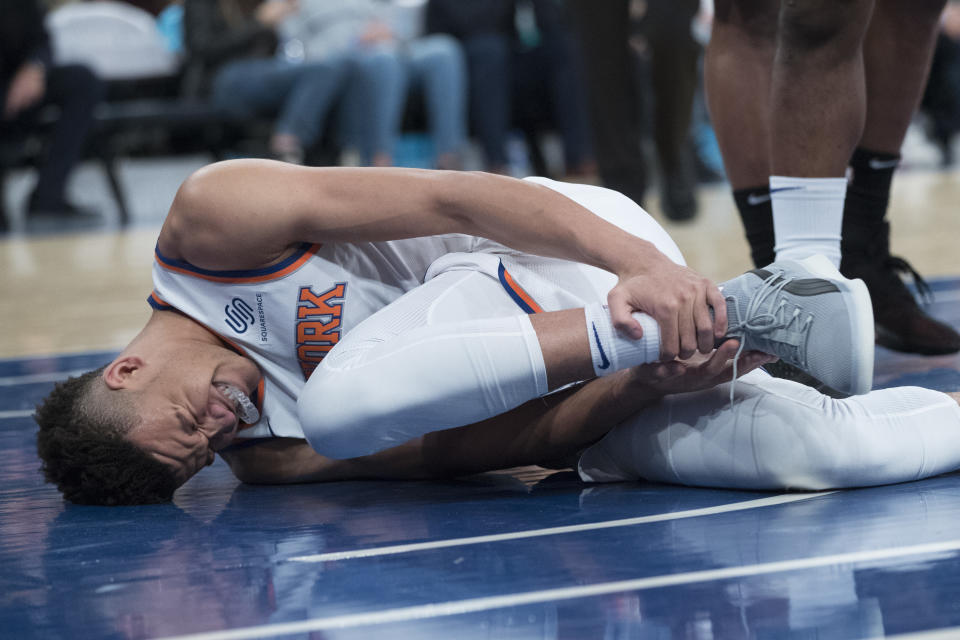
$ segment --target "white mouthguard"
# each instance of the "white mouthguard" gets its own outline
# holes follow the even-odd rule
[[[242,422],[249,424],[255,424],[260,418],[260,414],[256,407],[245,393],[230,384],[219,382],[215,384],[235,405],[237,410],[238,416]]]

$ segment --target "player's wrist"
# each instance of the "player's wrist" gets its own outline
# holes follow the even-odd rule
[[[611,385],[608,393],[611,406],[615,406],[618,415],[622,415],[624,419],[651,405],[662,398],[666,393],[659,391],[643,376],[639,372],[639,367],[634,367],[622,370],[610,377]]]
[[[630,277],[649,273],[654,270],[657,264],[666,258],[652,243],[634,237],[631,242],[625,244],[616,250],[611,252],[606,268],[622,279],[626,279]]]

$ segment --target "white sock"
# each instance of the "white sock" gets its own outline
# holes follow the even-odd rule
[[[802,259],[815,254],[823,254],[839,267],[841,255],[840,246],[843,210],[847,184],[847,178],[804,178],[771,176],[769,180],[776,242],[775,248],[777,259]]]
[[[643,337],[638,341],[619,335],[613,325],[608,307],[600,303],[593,303],[585,307],[586,326],[590,343],[592,360],[595,373],[598,377],[608,375],[621,369],[659,360],[660,344],[659,326],[651,316],[639,312],[632,315],[643,326]]]

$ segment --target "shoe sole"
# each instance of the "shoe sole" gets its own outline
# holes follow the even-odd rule
[[[869,392],[872,388],[874,365],[875,342],[873,313],[870,295],[865,283],[859,279],[846,279],[827,257],[820,255],[814,255],[799,261],[806,269],[815,275],[835,282],[840,289],[849,293],[852,300],[852,311],[848,316],[850,320],[850,330],[855,342],[854,347],[855,351],[854,360],[859,366],[854,368],[852,389],[838,389],[853,395],[861,395]]]
[[[850,397],[851,394],[835,390],[803,370],[782,361],[779,361],[763,366],[767,373],[774,377],[799,383],[812,388],[830,397],[837,399],[844,399]]]

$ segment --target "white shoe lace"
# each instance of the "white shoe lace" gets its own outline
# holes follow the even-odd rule
[[[730,402],[733,403],[735,386],[738,375],[738,362],[746,343],[745,336],[748,331],[754,336],[768,336],[766,343],[770,352],[803,369],[806,368],[806,354],[802,348],[813,319],[812,315],[808,314],[803,318],[801,308],[795,307],[791,314],[785,313],[786,301],[778,297],[782,291],[795,278],[784,278],[780,272],[768,276],[757,288],[748,303],[744,319],[740,317],[739,307],[734,296],[726,296],[725,300],[731,300],[737,317],[733,323],[728,322],[727,336],[739,338],[740,342],[733,364],[733,377],[730,387]],[[761,307],[764,303],[768,303],[768,309],[762,312]],[[790,328],[796,323],[795,329]]]

